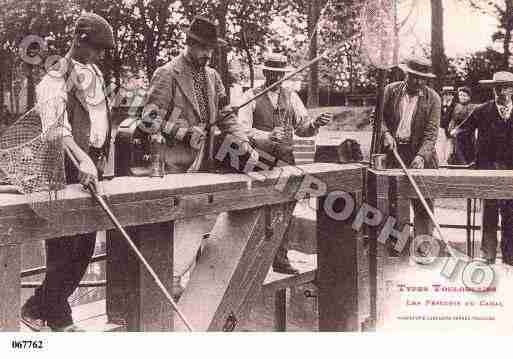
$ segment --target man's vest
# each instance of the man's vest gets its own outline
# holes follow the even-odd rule
[[[293,150],[293,135],[295,120],[295,112],[291,105],[291,92],[287,89],[281,87],[279,93],[277,107],[275,108],[267,95],[262,96],[255,100],[256,104],[253,116],[253,128],[265,131],[271,131],[276,127],[284,127],[287,134],[282,143],[274,145],[270,154],[290,164],[294,163]],[[255,91],[258,93],[263,90],[262,86]]]
[[[106,102],[107,112],[107,119],[109,124],[105,142],[101,149],[94,149],[90,148],[90,141],[91,121],[86,104],[82,104],[78,98],[81,95],[76,92],[81,91],[73,82],[72,72],[74,68],[71,58],[66,57],[69,65],[68,70],[65,74],[64,79],[66,82],[67,102],[66,107],[68,119],[74,140],[80,148],[90,155],[95,165],[98,165],[98,159],[97,155],[103,155],[107,159],[109,154],[111,138],[110,109]],[[78,171],[73,164],[66,161],[66,177],[68,183],[78,183]]]

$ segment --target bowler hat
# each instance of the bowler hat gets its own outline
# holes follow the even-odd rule
[[[290,72],[294,70],[294,68],[287,66],[288,61],[286,56],[278,53],[268,53],[264,58],[264,63],[260,67],[261,69],[270,71],[279,72]]]
[[[216,24],[212,21],[204,17],[200,16],[196,16],[191,23],[188,30],[186,34],[188,39],[192,39],[204,45],[212,47],[223,46],[227,44],[225,40],[218,37],[218,30]]]
[[[507,85],[513,85],[513,73],[505,71],[501,71],[494,73],[492,80],[480,80],[479,83],[485,86]]]
[[[428,78],[436,78],[436,75],[431,72],[431,63],[428,59],[420,58],[410,58],[403,63],[398,66],[405,72]]]
[[[87,42],[97,47],[107,49],[116,47],[112,28],[108,22],[102,17],[93,13],[82,13],[78,19],[75,26],[75,34],[79,36]]]

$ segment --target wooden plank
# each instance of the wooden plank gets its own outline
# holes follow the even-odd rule
[[[312,282],[316,279],[317,273],[317,256],[314,254],[306,254],[293,250],[288,250],[288,257],[294,268],[299,270],[300,274],[296,275],[291,275],[279,273],[275,273],[274,271],[270,270],[265,279],[262,289],[262,294],[264,297],[273,295],[277,291],[284,288],[290,288]]]
[[[430,198],[476,198],[503,199],[513,198],[513,170],[472,170],[446,169],[430,170],[426,169],[424,170],[411,170],[412,175],[416,181],[423,194]],[[372,169],[368,172],[372,172],[379,176],[388,177],[397,177],[398,183],[398,192],[401,196],[409,198],[416,198],[417,196],[413,188],[404,174],[401,170],[395,170],[376,171]]]
[[[388,189],[389,187],[388,202],[388,215],[396,219],[396,224],[394,228],[398,230],[403,229],[403,226],[410,223],[410,214],[411,200],[407,198],[402,197],[398,189],[397,177],[393,178],[389,178]],[[410,240],[405,244],[400,254],[395,247],[395,240],[387,242],[387,248],[390,248],[389,253],[391,257],[403,258],[403,261],[409,257]]]
[[[168,291],[172,294],[173,274],[173,237],[174,233],[173,222],[166,222],[139,226],[137,229],[137,236],[139,249]],[[139,263],[139,274],[137,290],[137,294],[140,307],[139,314],[140,316],[137,330],[142,331],[173,331],[173,309],[145,267]]]
[[[20,295],[21,290],[19,274],[21,270],[21,249],[19,245],[0,245],[0,303],[0,331],[19,331],[20,325]]]
[[[179,195],[186,195],[204,193],[212,193],[230,190],[245,189],[251,178],[260,178],[265,177],[265,181],[254,181],[254,185],[268,186],[274,185],[279,176],[290,173],[291,178],[300,178],[306,175],[316,176],[321,179],[330,174],[336,174],[350,177],[362,173],[363,166],[355,164],[316,163],[307,165],[291,167],[282,167],[269,171],[263,171],[255,173],[241,174],[224,174],[202,173],[172,174],[167,175],[162,178],[146,177],[117,177],[111,180],[100,182],[111,203],[119,203],[145,199]],[[82,205],[88,206],[92,201],[89,194],[81,189],[81,185],[69,185],[62,192],[60,198],[65,201],[65,205],[70,204],[69,209],[75,209],[77,204],[69,201],[77,200]],[[23,205],[23,211],[28,209],[27,200],[24,195],[10,194],[1,194],[2,204],[1,209],[2,217],[12,213],[15,205]]]
[[[368,253],[369,263],[369,276],[370,298],[370,318],[368,325],[368,330],[375,330],[378,322],[381,318],[377,316],[383,313],[380,309],[383,298],[380,296],[384,289],[383,285],[384,280],[382,276],[383,261],[384,255],[379,255],[381,250],[377,240],[379,235],[380,228],[377,226],[372,226],[368,228],[369,238],[369,249]],[[385,191],[382,187],[385,184],[389,183],[379,176],[373,171],[367,171],[367,193],[366,198],[369,205],[377,209],[381,203],[382,207],[383,198],[379,199],[379,193],[388,193],[388,187]]]
[[[311,178],[325,185],[326,191],[337,189],[352,191],[361,189],[363,166],[354,165],[319,164],[324,166],[309,165],[258,173],[258,179],[240,175],[216,175],[204,174],[198,175],[199,180],[193,175],[186,177],[175,175],[180,180],[193,182],[188,186],[181,184],[170,175],[163,179],[143,178],[116,178],[109,182],[102,182],[112,208],[123,226],[133,226],[150,223],[170,221],[177,219],[241,209],[288,202],[297,198],[300,188],[304,191]],[[67,219],[61,223],[48,223],[38,218],[19,197],[15,200],[11,199],[0,207],[0,243],[25,242],[60,237],[73,234],[112,229],[113,227],[109,219],[87,194],[72,185],[66,189],[67,195],[64,205],[65,210],[61,218]],[[280,186],[280,179],[285,178],[286,186]],[[207,184],[209,178],[213,181],[213,185]]]
[[[104,300],[94,302],[72,307],[74,322],[81,328],[88,332],[113,332],[124,331],[127,329],[122,325],[120,325],[109,322],[106,313],[106,301]]]
[[[356,211],[351,214],[348,219],[343,221],[330,217],[324,207],[327,197],[321,197],[318,201],[317,219],[318,261],[319,317],[319,331],[360,331],[359,314],[360,306],[359,299],[358,258],[363,252],[363,243],[361,239],[361,233],[354,230],[352,226]],[[360,192],[352,194],[356,209],[360,207],[362,197]],[[341,208],[336,208],[335,212],[340,212]]]
[[[286,331],[286,323],[287,317],[286,306],[286,294],[287,288],[277,290],[274,297],[275,304],[274,321],[274,327],[275,331],[284,332]]]
[[[264,280],[279,245],[292,216],[293,209],[295,204],[291,203],[262,207],[255,209],[225,213],[219,216],[208,241],[204,248],[202,255],[178,304],[196,331],[217,331],[224,330],[229,331],[235,329],[240,317],[255,300]],[[184,325],[177,320],[175,322],[176,330],[184,330]]]
[[[107,310],[109,321],[122,325],[126,323],[127,331],[173,331],[173,312],[172,308],[146,269],[135,256],[116,232],[111,232],[108,239],[109,247],[109,257],[107,263]],[[173,222],[165,222],[139,226],[130,230],[132,238],[145,258],[164,285],[171,294],[173,273]]]
[[[107,259],[106,260],[106,312],[109,322],[127,327],[128,323],[130,328],[136,328],[139,317],[139,308],[134,297],[135,289],[137,283],[138,265],[136,256],[126,243],[119,231],[115,230],[107,231],[106,248]],[[129,227],[125,229],[133,240],[136,238],[136,227]]]

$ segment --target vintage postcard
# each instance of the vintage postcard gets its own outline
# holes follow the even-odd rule
[[[413,333],[511,335],[513,331],[513,129],[512,2],[467,0],[179,0],[0,0],[0,331],[7,333],[0,352],[46,352],[55,338],[50,333],[152,332],[156,337],[165,332],[299,332],[311,335],[315,332],[381,334]]]

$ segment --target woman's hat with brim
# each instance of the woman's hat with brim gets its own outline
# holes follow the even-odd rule
[[[430,61],[426,59],[420,58],[409,58],[403,64],[399,64],[399,68],[405,72],[415,74],[415,75],[427,78],[436,78],[436,75],[432,73],[431,66],[432,66]]]
[[[186,33],[187,37],[192,39],[200,43],[200,44],[214,48],[220,46],[226,46],[227,42],[223,39],[218,37],[218,30],[216,24],[212,21],[204,17],[200,16],[196,16],[191,23]]]
[[[288,60],[286,56],[278,53],[270,53],[265,56],[263,65],[258,66],[263,70],[278,72],[291,72],[295,70],[294,68],[288,66]]]
[[[488,86],[491,87],[499,85],[513,85],[513,73],[505,71],[501,71],[494,73],[492,80],[480,80],[479,83],[484,86]]]

